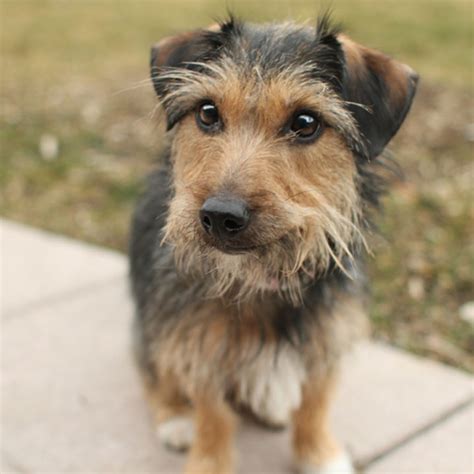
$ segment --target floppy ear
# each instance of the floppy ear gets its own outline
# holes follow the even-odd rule
[[[391,139],[399,129],[409,110],[413,100],[419,76],[409,66],[398,62],[378,51],[366,48],[354,42],[344,35],[339,35],[337,40],[341,43],[345,59],[345,68],[343,76],[343,93],[349,109],[355,118],[365,142],[369,158],[374,158],[380,154]]]
[[[160,83],[159,78],[160,72],[169,67],[185,67],[187,62],[208,59],[206,56],[213,47],[217,46],[218,34],[221,30],[220,24],[213,24],[206,29],[202,29],[184,33],[174,36],[166,37],[151,47],[150,62],[151,76],[156,93],[161,97],[164,93],[164,85]]]

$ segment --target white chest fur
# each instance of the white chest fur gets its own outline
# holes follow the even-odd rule
[[[274,347],[269,349],[264,349],[252,363],[239,373],[238,390],[238,398],[240,402],[248,407],[259,418],[272,426],[285,426],[289,420],[292,411],[300,406],[302,385],[306,376],[306,370],[299,354],[292,347],[285,346],[276,351]]]

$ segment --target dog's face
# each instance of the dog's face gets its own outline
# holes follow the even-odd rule
[[[185,270],[209,273],[213,294],[223,294],[231,289],[239,299],[257,291],[282,290],[294,301],[298,299],[302,274],[314,275],[336,265],[342,268],[363,240],[364,196],[360,162],[374,160],[399,127],[407,112],[414,93],[416,77],[410,69],[377,52],[366,49],[335,33],[322,21],[316,29],[289,24],[266,26],[229,23],[209,29],[163,40],[152,50],[152,76],[156,90],[163,103],[172,137],[171,154],[174,176],[174,193],[167,220],[165,240],[174,246],[178,263]]]

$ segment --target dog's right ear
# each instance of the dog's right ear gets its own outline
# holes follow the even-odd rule
[[[369,158],[374,158],[380,154],[404,121],[412,103],[417,88],[418,76],[410,67],[395,60],[378,51],[361,46],[344,35],[339,35],[338,40],[342,47],[345,57],[345,72],[343,83],[348,108],[356,120],[360,131],[364,138]]]
[[[186,63],[205,59],[213,47],[219,32],[221,32],[221,25],[214,24],[206,29],[202,29],[184,33],[178,35],[166,37],[152,46],[150,59],[151,77],[156,93],[161,97],[165,94],[164,86],[159,79],[160,73],[170,68],[186,67]]]

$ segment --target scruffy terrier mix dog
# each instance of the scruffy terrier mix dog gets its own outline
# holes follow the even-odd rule
[[[409,67],[349,39],[331,25],[326,15],[315,28],[288,23],[264,25],[247,24],[233,19],[210,28],[163,39],[152,49],[151,72],[153,83],[166,115],[169,137],[160,170],[154,174],[134,216],[131,244],[131,276],[136,303],[135,350],[158,426],[158,436],[169,448],[184,449],[191,446],[186,473],[223,474],[233,472],[233,439],[237,413],[243,409],[270,426],[281,426],[292,422],[294,456],[300,471],[307,473],[352,472],[351,463],[328,429],[328,413],[340,356],[366,328],[361,306],[365,287],[362,263],[371,210],[377,207],[383,187],[380,153],[401,125],[411,105],[418,77]]]

